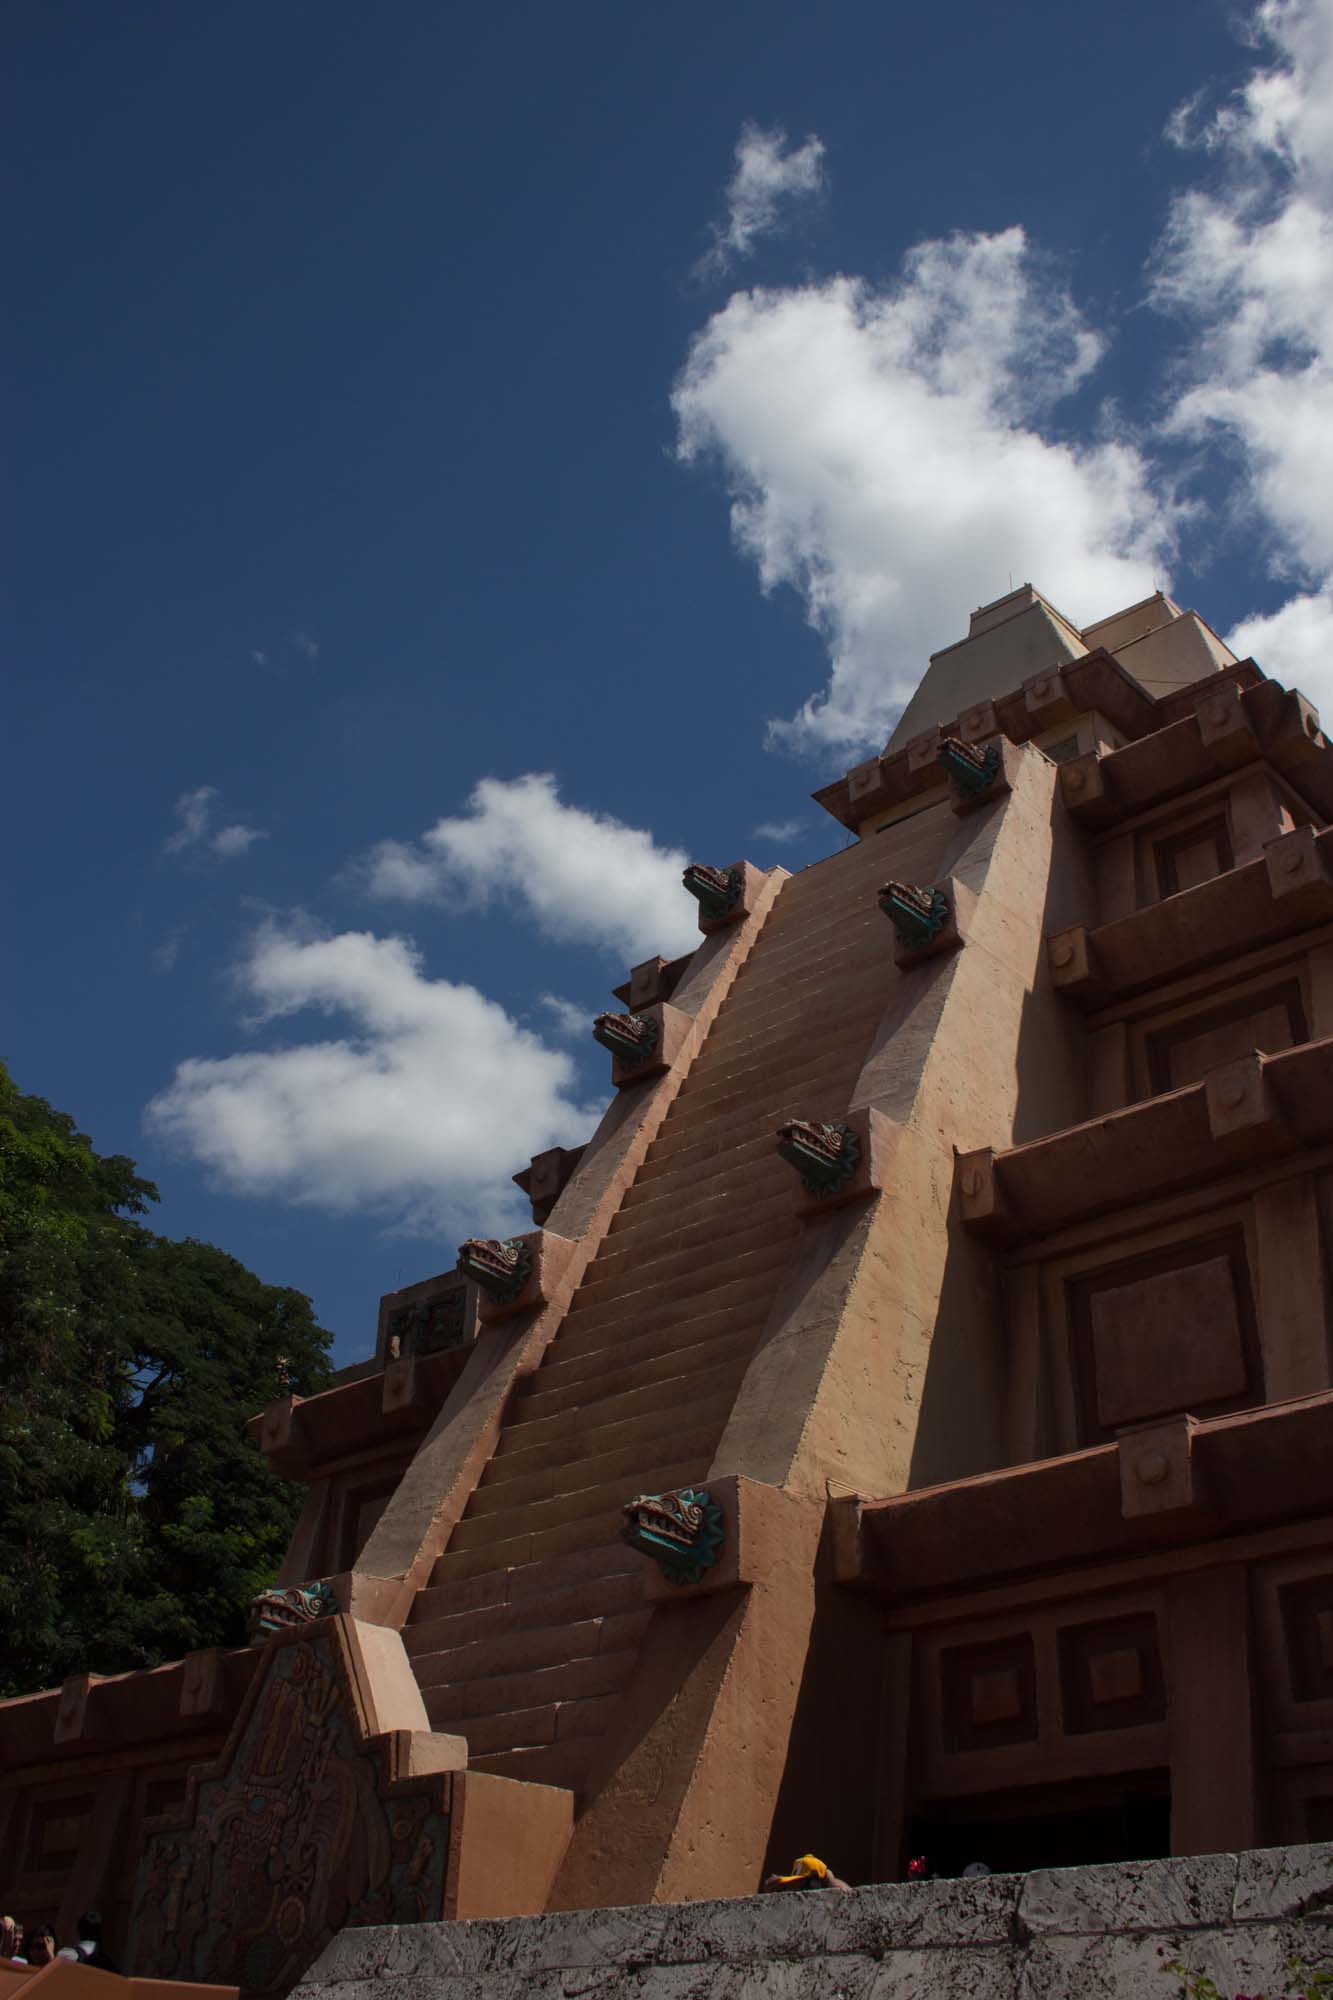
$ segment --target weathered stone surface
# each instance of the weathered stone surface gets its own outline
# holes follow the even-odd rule
[[[1333,1922],[1333,1843],[1316,1843],[1308,1846],[1251,1850],[1238,1856],[1233,1912],[1236,1923],[1323,1914]]]
[[[1225,1854],[1080,1868],[1036,1870],[1023,1879],[1018,1911],[1020,1928],[1026,1935],[1156,1931],[1226,1924],[1231,1920],[1237,1872],[1237,1856]]]
[[[1285,1992],[1285,1970],[1292,1955],[1317,1968],[1333,1966],[1333,1844],[915,1884],[877,1884],[846,1894],[833,1891],[342,1932],[298,1989],[298,2000],[1127,2000],[1178,2000],[1180,1981],[1164,1969],[1173,1958],[1213,1978],[1222,1992]]]

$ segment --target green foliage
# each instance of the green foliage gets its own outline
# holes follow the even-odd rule
[[[271,1580],[301,1504],[303,1489],[275,1478],[243,1433],[245,1420],[283,1389],[312,1394],[329,1381],[329,1342],[303,1293],[267,1285],[211,1244],[161,1239],[137,1221],[158,1194],[124,1156],[100,1157],[68,1117],[18,1090],[0,1064],[0,1621],[6,1633],[0,1695],[50,1686],[77,1669],[113,1672],[151,1664],[204,1644],[241,1642],[245,1603]]]
[[[1285,1996],[1272,1996],[1272,2000],[1333,2000],[1333,1972],[1311,1969],[1300,1957],[1294,1956],[1286,1961],[1287,1974]],[[1169,1960],[1162,1970],[1181,1979],[1183,1992],[1188,2000],[1228,2000],[1214,1980],[1205,1972],[1191,1972],[1181,1960]],[[1270,2000],[1270,1996],[1237,1994],[1233,2000]]]

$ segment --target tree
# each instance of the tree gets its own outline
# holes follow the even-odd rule
[[[269,1286],[213,1245],[157,1237],[138,1221],[158,1193],[125,1156],[100,1157],[68,1116],[19,1091],[0,1064],[0,1617],[7,1635],[0,1693],[51,1685],[76,1668],[112,1672],[155,1663],[196,1646],[242,1640],[245,1604],[271,1580],[299,1510],[303,1490],[273,1476],[244,1435],[245,1419],[284,1388],[311,1394],[328,1383],[330,1336],[317,1325],[308,1297],[288,1288]]]

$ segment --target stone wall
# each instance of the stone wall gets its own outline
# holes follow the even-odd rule
[[[583,2000],[761,2000],[1039,2000],[1175,2000],[1182,1982],[1163,1968],[1173,1958],[1212,1976],[1222,1994],[1286,1994],[1285,1962],[1297,1954],[1313,1969],[1333,1969],[1333,1843],[922,1884],[891,1883],[855,1890],[576,1912],[522,1919],[345,1930],[330,1945],[296,1991],[298,2000]]]

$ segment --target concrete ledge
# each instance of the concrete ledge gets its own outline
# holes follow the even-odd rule
[[[611,2000],[797,2000],[1067,2000],[1175,2000],[1181,1985],[1163,1967],[1176,1958],[1216,1979],[1221,1991],[1286,1991],[1286,1959],[1295,1953],[1317,1969],[1333,1956],[1333,1843],[1313,1846],[929,1883],[876,1885],[846,1895],[833,1891],[566,1913],[512,1920],[343,1930],[296,1989],[303,2000],[403,2000],[429,1992],[454,2000],[564,2000],[571,1995],[602,1995]]]

